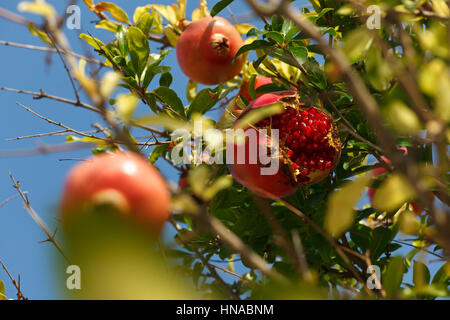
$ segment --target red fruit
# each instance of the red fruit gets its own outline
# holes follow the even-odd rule
[[[255,79],[255,81],[254,86],[255,90],[260,87],[267,84],[271,84],[272,83],[272,79],[268,77],[258,76]],[[249,93],[249,82],[246,82],[241,88],[239,92],[239,95],[243,96],[250,104],[253,100]],[[260,97],[263,94],[256,94],[256,98]]]
[[[135,154],[124,152],[105,153],[81,163],[74,167],[67,177],[61,203],[61,212],[63,225],[67,225],[71,217],[87,212],[90,207],[96,203],[112,203],[125,216],[146,227],[153,232],[159,232],[170,213],[170,195],[165,182],[157,170],[152,167],[145,159]]]
[[[300,101],[296,91],[285,91],[265,94],[253,101],[244,111],[237,121],[234,127],[245,114],[254,108],[262,108],[277,102],[284,106],[284,112],[262,120],[255,125],[245,129],[246,133],[260,129],[279,129],[280,154],[279,169],[274,175],[261,175],[261,169],[267,166],[258,161],[254,165],[250,161],[250,141],[247,137],[245,144],[236,144],[228,142],[228,148],[234,148],[235,159],[230,166],[230,170],[234,178],[249,189],[261,196],[274,199],[288,196],[294,193],[299,185],[311,185],[325,178],[334,168],[340,156],[340,140],[336,124],[329,114],[317,108],[304,106]],[[269,137],[262,135],[258,135],[257,144],[263,144]],[[245,155],[245,161],[241,165],[237,162],[240,151]]]
[[[187,28],[183,31],[177,42],[176,49],[177,60],[182,71],[191,79],[197,82],[207,85],[213,85],[225,82],[239,74],[245,62],[244,55],[239,56],[232,64],[233,57],[244,43],[238,31],[226,19],[219,17],[207,17],[189,24]]]

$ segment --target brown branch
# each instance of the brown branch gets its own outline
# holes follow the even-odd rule
[[[14,47],[27,49],[46,52],[55,53],[58,51],[54,48],[45,47],[26,44],[22,44],[13,42],[0,40],[0,45],[2,45]],[[64,54],[69,54],[77,58],[82,59],[88,62],[96,64],[103,66],[105,66],[103,62],[99,60],[93,59],[76,53],[71,51],[60,51]]]
[[[6,158],[23,157],[39,155],[54,153],[58,153],[71,151],[83,149],[91,148],[95,147],[95,144],[89,143],[72,143],[70,144],[48,145],[42,144],[36,148],[30,149],[16,150],[0,151],[0,158]]]
[[[1,17],[12,22],[23,25],[28,25],[31,21],[28,20],[17,14],[5,9],[0,7],[0,17]]]
[[[45,223],[36,212],[32,207],[28,198],[25,194],[21,189],[19,180],[17,182],[10,171],[9,175],[13,183],[13,187],[15,188],[25,204],[25,208],[32,218],[39,226],[44,232],[46,234],[47,238],[45,241],[51,242],[67,262],[70,264],[70,259],[66,255],[59,244],[57,242],[53,234],[50,233],[49,229]]]
[[[20,274],[18,277],[18,281],[15,280],[10,273],[7,268],[1,260],[0,259],[0,263],[2,267],[7,274],[11,281],[13,285],[16,289],[17,291],[16,295],[18,300],[28,300],[23,294],[23,293],[20,286]]]
[[[56,96],[45,93],[41,88],[40,92],[34,92],[25,90],[9,88],[0,86],[0,90],[18,93],[23,94],[32,95],[34,100],[38,100],[44,98],[61,102],[73,105],[79,107],[98,113],[100,113],[100,112],[97,108],[85,103],[75,101],[61,97]]]

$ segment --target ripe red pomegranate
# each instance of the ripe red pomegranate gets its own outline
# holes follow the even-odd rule
[[[371,172],[372,176],[376,178],[377,177],[383,174],[388,172],[388,170],[382,167],[378,167],[380,168],[373,169]],[[410,203],[415,214],[418,215],[423,212],[423,208],[416,202],[415,203],[414,201]],[[373,203],[373,199],[374,199],[377,189],[373,188],[368,188],[368,196],[371,204]],[[398,147],[398,149],[403,151],[405,156],[409,153],[406,147]],[[387,164],[391,163],[389,159],[388,160],[385,156],[381,156],[381,157]]]
[[[272,79],[268,77],[260,76],[256,76],[254,86],[255,90],[260,87],[267,84],[271,84],[272,83]],[[249,82],[246,82],[241,88],[238,95],[243,96],[250,104],[253,100],[249,93]],[[256,94],[256,98],[260,97],[260,96],[264,94]]]
[[[252,102],[244,111],[237,121],[236,125],[248,111],[257,108],[261,108],[277,102],[284,106],[284,112],[262,120],[255,125],[245,129],[246,131],[264,129],[278,129],[280,149],[279,170],[273,175],[261,175],[261,170],[265,165],[259,161],[255,164],[249,163],[251,148],[248,138],[244,144],[236,144],[228,142],[228,148],[234,148],[234,161],[230,166],[230,170],[234,178],[249,189],[261,196],[274,199],[288,196],[294,193],[299,185],[311,185],[325,178],[335,168],[340,156],[340,140],[336,124],[329,114],[315,107],[302,105],[296,91],[283,91],[285,92],[268,93],[263,95]],[[236,163],[239,152],[245,153],[245,160],[243,164]],[[257,144],[265,143],[268,136],[258,135]]]
[[[135,154],[127,152],[116,152],[114,153],[105,153],[76,165],[70,172],[66,180],[61,203],[61,212],[63,225],[69,224],[72,217],[87,211],[94,203],[112,203],[125,216],[129,216],[134,221],[147,227],[150,231],[158,233],[169,216],[170,195],[165,182],[157,170],[152,167],[145,159]]]
[[[243,44],[243,41],[238,31],[226,19],[219,17],[205,17],[188,25],[179,38],[176,47],[176,53],[178,62],[181,69],[189,78],[199,83],[207,85],[213,85],[225,82],[239,74],[245,62],[244,55],[239,55],[232,64],[234,56]]]

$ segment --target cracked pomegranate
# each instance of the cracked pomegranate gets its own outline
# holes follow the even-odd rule
[[[233,63],[234,56],[243,44],[243,41],[238,31],[226,19],[219,17],[206,17],[197,21],[190,23],[182,33],[177,42],[176,49],[177,60],[182,71],[191,79],[199,83],[207,85],[213,85],[225,82],[239,74],[246,60],[243,55],[237,57]]]
[[[170,195],[165,182],[159,173],[143,157],[127,152],[116,152],[114,153],[105,153],[90,159],[79,164],[72,169],[67,177],[61,203],[61,213],[63,226],[69,225],[72,218],[90,211],[95,204],[106,203],[114,205],[122,215],[144,226],[153,233],[159,233],[170,212],[169,207]]]
[[[259,121],[255,126],[244,129],[247,130],[268,129],[268,136],[271,129],[279,129],[279,170],[273,175],[261,175],[261,170],[265,165],[259,161],[255,164],[250,163],[248,155],[250,151],[249,138],[244,144],[228,145],[235,148],[235,161],[230,166],[230,170],[235,179],[254,192],[264,197],[273,198],[285,197],[296,192],[298,185],[311,185],[323,179],[330,174],[336,165],[340,156],[340,139],[335,122],[327,113],[315,107],[303,105],[299,100],[298,94],[293,91],[285,91],[265,94],[253,101],[244,111],[237,121],[247,114],[250,110],[267,106],[276,103],[281,103],[284,108],[284,112]],[[245,153],[245,163],[239,164],[236,158],[240,151]],[[257,144],[264,143],[264,135],[259,134]]]

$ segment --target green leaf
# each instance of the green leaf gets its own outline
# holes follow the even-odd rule
[[[263,40],[256,40],[251,43],[243,46],[239,49],[234,58],[234,59],[240,55],[251,50],[254,50],[263,48],[271,46],[271,43],[267,41]]]
[[[391,257],[391,260],[387,267],[387,269],[385,273],[382,277],[383,286],[388,296],[395,296],[400,288],[403,279],[404,269],[403,258],[399,256]]]
[[[430,283],[430,272],[426,265],[423,263],[419,261],[415,260],[414,262],[413,269],[413,283],[414,283],[416,287],[422,287]]]
[[[190,118],[193,113],[197,113],[204,114],[214,106],[218,101],[220,97],[220,93],[222,92],[222,86],[219,86],[214,89],[207,88],[202,90],[198,92],[187,111],[188,118]]]
[[[250,96],[253,100],[256,99],[255,83],[256,77],[257,75],[255,74],[253,75],[252,75],[249,81],[248,90],[248,92]]]
[[[443,284],[448,285],[450,278],[450,263],[446,262],[448,263],[443,264],[441,268],[437,271],[433,278],[432,283],[435,284]]]
[[[133,21],[136,23],[138,23],[142,16],[146,13],[151,9],[151,4],[143,6],[138,6],[135,10],[134,14],[133,15]]]
[[[265,32],[265,36],[270,39],[271,39],[281,45],[284,43],[284,37],[281,33],[274,31],[270,31],[266,33]]]
[[[288,47],[291,52],[298,63],[301,65],[308,60],[308,50],[305,46],[301,46],[297,44],[291,43],[290,43]]]
[[[120,24],[118,32],[116,33],[116,37],[118,41],[118,47],[120,52],[123,57],[127,57],[128,55],[128,42],[126,34],[126,31],[125,31],[123,26],[121,25]]]
[[[147,38],[144,34],[139,28],[135,27],[129,27],[127,36],[128,40],[128,45],[129,51],[131,58],[132,63],[135,68],[135,71],[140,75],[144,69],[147,63],[148,56],[150,51],[149,44]]]
[[[219,13],[230,4],[235,0],[222,0],[217,3],[216,3],[212,9],[210,14],[214,17],[215,16]]]
[[[353,31],[348,35],[344,38],[343,44],[341,48],[344,53],[347,57],[350,63],[352,64],[358,61],[365,51],[369,49],[372,43],[372,39],[369,34],[365,28],[361,28]]]
[[[175,91],[167,87],[163,86],[161,86],[153,91],[152,93],[153,93],[164,103],[168,105],[175,111],[179,114],[184,117],[186,116],[185,113],[184,107],[182,102]]]
[[[173,79],[172,75],[168,72],[161,75],[160,80],[159,82],[160,86],[164,86],[169,87],[173,81]]]
[[[139,21],[136,26],[140,29],[141,29],[144,34],[144,35],[148,36],[149,33],[153,23],[153,19],[152,15],[149,12],[145,12],[141,17],[139,20]]]
[[[168,149],[169,145],[169,144],[156,145],[152,152],[149,158],[149,161],[153,164],[161,157],[163,157],[166,153]]]
[[[386,249],[388,245],[392,240],[395,234],[391,229],[383,227],[379,227],[374,229],[372,234],[372,238],[369,245],[370,253],[372,261],[376,261],[383,253]]]
[[[336,237],[340,236],[345,231],[351,226],[355,219],[355,210],[354,208],[364,189],[370,180],[370,175],[364,175],[354,180],[348,182],[339,189],[331,194],[328,201],[328,208],[324,226],[326,230]]]
[[[168,72],[172,69],[171,68],[166,66],[159,66],[159,65],[169,52],[169,50],[166,50],[161,52],[161,54],[150,54],[148,57],[147,64],[141,76],[141,84],[142,88],[146,89],[156,74],[160,73],[163,74]]]

